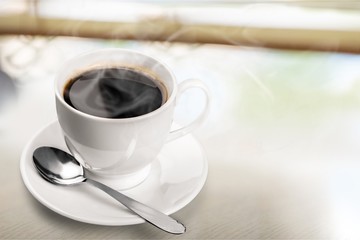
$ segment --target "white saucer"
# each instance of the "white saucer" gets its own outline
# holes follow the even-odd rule
[[[58,122],[54,122],[44,128],[37,133],[27,145],[22,153],[20,165],[21,175],[26,186],[33,196],[45,206],[62,215],[75,220],[88,223],[103,225],[113,225],[115,226],[137,224],[145,221],[133,214],[120,204],[101,191],[87,184],[83,184],[71,186],[59,186],[46,182],[37,172],[33,164],[32,154],[37,147],[44,146],[53,146],[68,151],[62,136],[61,130]],[[127,195],[167,214],[172,214],[185,206],[193,200],[202,188],[206,180],[208,169],[207,161],[205,157],[201,146],[190,134],[165,145],[159,156],[152,165],[149,176],[142,183],[135,187],[121,192]]]

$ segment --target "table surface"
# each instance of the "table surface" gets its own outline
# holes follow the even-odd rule
[[[137,42],[92,40],[72,38],[46,38],[2,37],[0,41],[1,68],[14,78],[12,83],[3,84],[0,93],[0,161],[2,165],[0,199],[0,239],[171,239],[263,239],[268,238],[305,239],[334,238],[348,239],[360,237],[360,159],[360,55],[296,51],[274,50],[255,48],[201,45],[168,44]],[[202,80],[209,86],[213,99],[209,117],[204,125],[193,133],[203,147],[209,163],[209,174],[206,184],[198,196],[188,205],[172,215],[187,224],[188,230],[183,236],[171,236],[147,224],[115,227],[98,226],[74,221],[49,210],[32,197],[22,181],[19,168],[20,155],[27,142],[40,128],[56,119],[53,89],[53,79],[59,68],[66,60],[83,52],[108,47],[118,47],[137,50],[157,57],[172,68],[179,81],[194,77]],[[185,124],[196,116],[203,103],[201,93],[194,91],[186,94],[180,102],[175,118],[178,123]]]

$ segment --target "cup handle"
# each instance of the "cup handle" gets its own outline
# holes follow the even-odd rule
[[[176,102],[181,97],[182,93],[191,88],[198,88],[202,90],[205,94],[206,99],[204,108],[203,110],[197,118],[187,125],[178,129],[171,131],[168,136],[167,141],[168,142],[172,141],[187,134],[195,129],[201,125],[206,118],[209,112],[210,104],[210,93],[206,85],[201,81],[197,79],[189,79],[182,82],[178,85],[178,90],[176,98]]]

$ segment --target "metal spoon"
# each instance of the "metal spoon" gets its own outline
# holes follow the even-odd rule
[[[186,230],[185,226],[176,220],[164,214],[131,198],[126,196],[115,190],[101,183],[85,177],[84,174],[84,170],[82,166],[73,156],[59,149],[51,147],[41,147],[34,150],[33,159],[34,163],[38,171],[43,178],[52,183],[62,185],[69,185],[83,183],[83,182],[88,183],[102,190],[108,194],[136,214],[148,222],[165,231],[174,234],[183,234]]]

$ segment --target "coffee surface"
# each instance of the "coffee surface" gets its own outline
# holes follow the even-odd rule
[[[149,113],[159,108],[164,102],[164,95],[160,89],[158,81],[147,75],[137,70],[126,68],[114,68],[93,69],[82,73],[69,81],[65,87],[64,92],[64,100],[72,107],[82,112],[99,117],[110,118],[127,118],[139,116]]]

